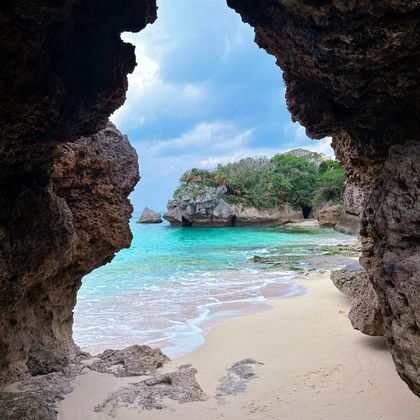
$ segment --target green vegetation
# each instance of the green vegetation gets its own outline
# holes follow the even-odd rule
[[[345,173],[337,161],[332,160],[328,160],[321,163],[319,167],[319,175],[316,184],[315,194],[312,200],[313,207],[316,207],[325,202],[341,203],[343,200],[345,181]]]
[[[309,207],[316,206],[328,201],[336,203],[342,202],[345,181],[344,172],[337,161],[327,159],[321,154],[301,149],[296,149],[284,154],[278,154],[271,158],[249,158],[243,159],[238,162],[220,165],[212,171],[194,168],[184,173],[181,178],[181,184],[174,194],[174,198],[180,197],[193,183],[196,187],[193,194],[199,194],[204,191],[205,187],[214,188],[224,186],[226,190],[223,197],[228,204],[242,204],[263,208],[273,208],[283,203],[287,202],[296,207]]]

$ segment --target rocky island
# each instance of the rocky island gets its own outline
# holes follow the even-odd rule
[[[298,149],[282,154],[278,154],[271,158],[248,158],[237,162],[219,166],[213,171],[193,168],[182,175],[180,187],[175,191],[173,199],[168,202],[168,210],[163,217],[174,226],[211,226],[215,227],[232,226],[273,226],[300,222],[316,216],[321,226],[334,227],[338,222],[343,212],[344,180],[344,171],[336,161],[327,158],[321,154],[302,149]]]
[[[137,223],[142,224],[147,224],[162,223],[162,218],[159,212],[157,212],[147,207],[143,210],[143,211],[140,217],[137,222]]]

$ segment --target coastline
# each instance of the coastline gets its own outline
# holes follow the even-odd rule
[[[264,309],[268,300],[303,293],[302,287],[295,284],[292,279],[300,272],[317,269],[338,269],[352,261],[348,257],[360,254],[358,249],[348,249],[356,246],[357,238],[326,229],[313,228],[307,224],[280,228],[170,228],[166,223],[158,225],[139,225],[132,219],[133,243],[131,248],[120,252],[111,264],[100,268],[84,278],[79,292],[74,314],[73,335],[77,346],[92,354],[98,354],[107,349],[121,349],[138,343],[158,347],[171,358],[180,356],[202,344],[209,325],[213,325],[219,318],[229,318]]]
[[[315,272],[307,276],[296,277],[296,282],[307,287],[307,293],[298,297],[269,302],[273,310],[260,312],[221,322],[211,328],[203,345],[192,352],[173,360],[158,371],[162,373],[172,371],[179,365],[190,364],[197,369],[197,381],[208,396],[208,400],[183,404],[167,399],[163,402],[167,409],[140,412],[134,407],[119,407],[114,418],[126,420],[144,418],[151,420],[169,419],[178,420],[216,419],[221,418],[232,420],[257,419],[350,419],[414,420],[420,418],[420,401],[409,390],[398,376],[382,337],[368,337],[352,329],[347,317],[350,302],[331,283],[328,272],[322,274]],[[59,420],[102,420],[111,418],[103,412],[94,412],[93,408],[107,397],[108,393],[141,379],[137,377],[120,378],[86,369],[87,373],[76,378],[73,391],[59,404]],[[245,392],[230,396],[216,396],[216,388],[229,367],[234,363],[244,358],[252,358],[265,364],[256,368],[257,378],[251,380]]]

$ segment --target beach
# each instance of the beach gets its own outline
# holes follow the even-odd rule
[[[175,371],[179,365],[190,364],[197,370],[196,379],[207,396],[207,400],[181,404],[168,399],[162,401],[163,409],[139,411],[135,404],[114,407],[111,413],[104,410],[97,412],[93,411],[109,394],[128,384],[140,381],[138,377],[118,378],[111,375],[84,369],[84,374],[77,377],[73,384],[74,389],[59,405],[59,420],[133,419],[168,420],[226,419],[230,420],[259,419],[299,419],[416,420],[420,418],[420,402],[400,379],[382,337],[369,337],[353,330],[347,317],[350,303],[331,283],[328,273],[313,272],[296,278],[296,282],[308,289],[306,294],[288,299],[269,301],[273,309],[224,321],[212,327],[205,338],[205,343],[195,350],[166,364],[159,372]],[[256,375],[247,384],[246,390],[235,395],[216,395],[219,382],[232,364],[246,358],[251,358],[264,364],[254,366]]]

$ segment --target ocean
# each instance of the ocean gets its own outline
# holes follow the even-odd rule
[[[353,238],[330,229],[309,229],[281,227],[175,228],[166,223],[151,225],[139,225],[135,217],[129,222],[134,236],[131,248],[120,251],[112,262],[85,276],[74,312],[74,339],[83,350],[96,354],[107,348],[119,349],[134,344],[145,344],[161,348],[170,358],[183,355],[204,343],[206,333],[211,326],[226,319],[241,316],[255,311],[270,310],[268,300],[292,298],[305,293],[305,288],[292,281],[296,273],[309,268],[306,257],[326,254],[326,246],[350,242]],[[276,263],[265,264],[264,260]]]

